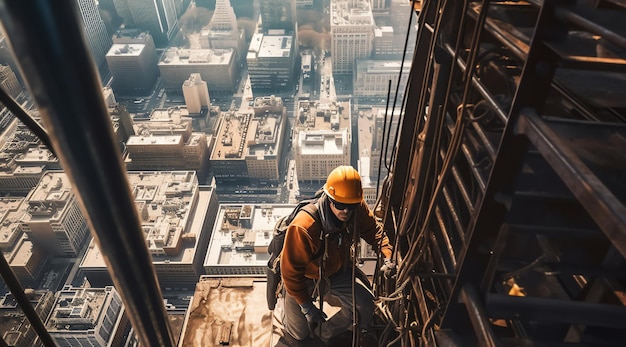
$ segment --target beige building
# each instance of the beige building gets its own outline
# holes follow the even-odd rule
[[[106,55],[106,59],[110,70],[113,76],[112,88],[119,94],[126,93],[144,93],[149,91],[153,86],[159,75],[159,70],[157,66],[158,60],[155,46],[151,36],[146,32],[139,32],[132,37],[119,35],[114,36],[114,43],[108,51]],[[123,31],[129,34],[130,31]]]
[[[217,197],[212,187],[199,185],[195,173],[191,171],[162,171],[158,172],[129,172],[128,177],[148,249],[162,290],[191,290],[200,276],[204,274],[203,263],[218,206]],[[79,272],[86,277],[93,286],[102,287],[113,284],[98,245],[92,241],[79,266]]]
[[[219,208],[215,225],[212,232],[208,250],[204,265],[207,276],[215,276],[226,277],[230,276],[243,277],[249,276],[253,277],[264,276],[269,258],[267,250],[273,235],[273,229],[276,222],[280,217],[288,215],[296,205],[246,204],[222,204]]]
[[[351,159],[351,131],[350,108],[349,103],[342,104],[337,102],[321,103],[310,101],[300,101],[298,109],[298,113],[295,124],[294,151],[298,181],[316,183],[324,182],[331,170],[341,165],[350,165]]]
[[[3,254],[7,262],[23,286],[33,286],[37,277],[41,272],[46,261],[47,257],[41,247],[34,245],[32,241],[28,240],[26,235],[23,231],[21,221],[24,214],[27,213],[28,205],[25,199],[20,197],[0,198],[0,250]]]
[[[10,96],[15,99],[22,93],[22,88],[18,80],[16,75],[10,66],[0,64],[0,87]]]
[[[391,79],[391,97],[394,98],[399,76],[401,67],[403,70],[398,90],[399,94],[399,100],[401,100],[408,79],[410,68],[410,62],[405,62],[403,67],[401,60],[360,60],[356,62],[355,71],[353,78],[353,95],[356,97],[375,97],[386,98],[388,94],[389,82]]]
[[[285,90],[291,86],[296,50],[296,43],[294,36],[285,34],[284,31],[279,30],[270,34],[264,34],[258,33],[254,34],[251,40],[246,58],[251,86],[252,90],[256,93],[273,92],[280,90]]]
[[[121,298],[113,286],[102,288],[75,288],[67,285],[63,290],[57,293],[56,301],[45,325],[47,331],[59,346],[97,347],[116,346],[121,346],[124,337],[130,330],[130,324],[125,312]]]
[[[210,162],[212,170],[218,183],[246,184],[250,181],[261,182],[277,182],[283,165],[281,154],[283,150],[285,139],[286,110],[280,97],[271,96],[255,98],[253,105],[253,113],[246,114],[231,112],[223,114],[216,138],[216,143],[212,152]]]
[[[336,0],[331,3],[330,16],[332,65],[334,74],[352,74],[356,60],[363,59],[369,59],[372,53],[375,24],[370,6],[370,2],[366,0]]]
[[[0,315],[3,319],[0,325],[0,335],[7,346],[31,346],[35,347],[41,345],[34,342],[37,337],[35,330],[30,323],[12,293],[9,292],[0,297]],[[39,316],[44,318],[48,316],[55,302],[55,296],[53,292],[47,291],[34,291],[26,288],[25,293],[32,304],[35,311]]]
[[[42,177],[38,184],[26,198],[28,204],[27,213],[23,215],[21,227],[35,245],[42,247],[49,255],[68,256],[77,256],[88,234],[87,222],[79,208],[78,200],[72,189],[69,179],[63,171],[48,171]]]
[[[126,144],[127,154],[125,160],[128,170],[196,170],[201,180],[206,176],[208,169],[208,163],[207,159],[208,153],[207,137],[205,133],[193,132],[191,119],[186,108],[169,108],[167,109],[156,109],[151,112],[150,119],[134,122],[134,135],[130,136]]]
[[[245,58],[246,52],[246,48],[245,33],[243,29],[238,27],[237,20],[234,10],[229,0],[217,0],[215,3],[215,10],[208,25],[201,29],[199,39],[201,48],[206,49],[224,49],[231,48],[235,50],[236,60],[241,61]]]
[[[207,84],[211,93],[232,93],[235,89],[239,71],[239,62],[237,64],[235,51],[231,48],[227,49],[187,49],[171,47],[163,53],[158,64],[164,88],[179,90],[192,73],[198,73]]]
[[[192,114],[199,114],[203,108],[208,110],[211,106],[209,93],[207,84],[198,73],[192,73],[182,86],[183,95],[188,112]]]

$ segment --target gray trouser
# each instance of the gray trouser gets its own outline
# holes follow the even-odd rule
[[[321,326],[321,331],[317,330],[315,334],[319,336],[322,341],[329,342],[335,337],[352,329],[353,314],[352,291],[352,269],[344,269],[332,275],[325,281],[324,311],[333,315]],[[358,328],[365,329],[369,327],[375,309],[371,287],[365,275],[358,268],[355,283],[355,292]],[[296,300],[284,290],[283,324],[287,333],[297,340],[303,340],[311,336],[307,322]],[[313,293],[316,282],[306,279],[309,293]]]

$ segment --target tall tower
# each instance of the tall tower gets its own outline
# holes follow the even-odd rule
[[[149,31],[158,47],[166,47],[170,38],[175,34],[178,29],[178,17],[176,9],[176,0],[114,0],[114,5],[117,12],[124,20],[125,27],[134,27]]]
[[[22,88],[18,80],[16,75],[10,66],[0,64],[0,87],[2,87],[5,92],[15,99],[19,96],[22,91]]]
[[[106,28],[98,10],[98,6],[95,0],[77,0],[81,15],[84,27],[85,35],[89,49],[96,64],[99,68],[104,63],[106,54],[112,45],[112,41],[106,30]]]
[[[332,3],[331,12],[331,46],[333,73],[338,74],[351,74],[354,69],[356,60],[363,59],[369,59],[372,54],[375,24],[369,1],[365,0],[337,0]]]
[[[263,25],[263,31],[266,32],[273,29],[284,29],[287,34],[295,32],[296,24],[296,5],[295,0],[265,0],[260,3],[260,9]]]
[[[200,44],[202,48],[224,49],[231,48],[235,50],[237,54],[237,60],[242,61],[245,57],[245,35],[244,30],[239,28],[237,22],[237,18],[233,8],[229,0],[217,0],[215,10],[209,23],[200,33]]]
[[[210,98],[207,83],[203,81],[200,74],[196,73],[191,73],[189,79],[183,83],[182,88],[184,99],[189,113],[200,113],[203,106],[204,108],[210,108]]]
[[[211,19],[208,26],[208,30],[219,31],[233,31],[238,32],[237,19],[229,0],[216,0],[216,5],[215,10]]]

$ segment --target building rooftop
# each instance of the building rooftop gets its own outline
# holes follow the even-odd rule
[[[7,345],[12,346],[17,346],[30,345],[33,341],[36,335],[23,312],[20,308],[13,295],[9,292],[0,298],[0,314],[3,318],[0,322],[0,334]],[[25,292],[39,315],[43,317],[47,316],[54,300],[54,293],[47,291],[35,291],[27,289]]]
[[[365,0],[356,0],[358,1],[350,0],[340,0],[332,2],[330,14],[331,16],[331,26],[351,25],[374,25],[374,20],[369,1]],[[351,5],[352,2],[356,3]]]
[[[28,203],[28,213],[23,220],[35,220],[40,218],[47,219],[52,219],[58,217],[72,197],[70,180],[64,172],[60,171],[47,171],[41,178],[38,185],[30,192]]]
[[[147,245],[154,262],[171,262],[192,263],[198,238],[197,232],[201,231],[204,215],[195,211],[206,211],[210,198],[205,194],[212,194],[212,191],[200,191],[195,171],[166,171],[150,172],[130,171],[128,176],[136,206],[139,214]],[[81,262],[81,267],[89,268],[106,267],[103,257],[97,245],[93,241]]]
[[[19,238],[23,233],[20,226],[23,215],[26,213],[28,205],[24,203],[24,198],[14,198],[0,198],[0,250],[5,251],[12,249]]]
[[[112,294],[113,287],[105,288],[77,288],[65,289],[59,292],[56,303],[46,324],[47,330],[51,332],[92,330],[97,325],[103,309],[108,295]]]
[[[12,266],[22,267],[28,265],[31,259],[33,252],[34,245],[32,241],[28,240],[26,235],[22,235],[16,247],[12,253],[8,258],[6,253],[5,256],[8,262]]]
[[[227,345],[232,347],[255,346],[274,346],[280,337],[272,333],[272,316],[266,305],[266,292],[267,288],[265,279],[239,278],[211,278],[203,276],[197,284],[193,299],[187,312],[185,319],[181,346],[196,346],[207,345],[207,341],[216,341],[215,344]]]
[[[180,135],[149,135],[147,136],[132,136],[128,139],[127,144],[128,146],[135,145],[145,145],[149,144],[152,145],[162,145],[181,144],[184,138]]]
[[[350,118],[350,102],[327,102],[307,101],[299,101],[296,120],[294,127],[296,131],[336,130],[349,128],[351,123]]]
[[[221,160],[225,159],[242,160],[247,156],[263,157],[269,155],[277,155],[276,149],[280,147],[283,119],[285,115],[285,110],[280,97],[269,96],[255,99],[253,109],[254,114],[234,112],[223,113],[217,136],[217,140],[211,156],[211,160]]]
[[[106,56],[139,56],[145,48],[145,44],[113,44],[109,50]]]
[[[300,153],[304,155],[340,155],[344,153],[345,146],[349,143],[348,138],[348,130],[344,128],[344,129],[336,131],[332,130],[308,131],[303,131],[299,133],[298,141],[300,148]]]
[[[232,59],[234,54],[234,50],[230,48],[226,49],[188,49],[173,47],[166,50],[160,58],[159,65],[220,65],[229,64]]]
[[[204,264],[205,267],[216,269],[221,267],[224,271],[215,271],[216,273],[236,275],[242,275],[238,269],[253,267],[265,268],[269,256],[266,250],[273,235],[273,229],[276,222],[280,217],[287,215],[292,211],[295,205],[280,204],[276,205],[266,204],[222,204],[219,208]]]
[[[287,57],[290,55],[292,46],[293,36],[271,36],[265,35],[262,40],[257,56],[260,58]]]
[[[365,70],[366,73],[395,73],[399,72],[402,65],[402,60],[360,60],[356,65],[358,70]],[[412,64],[405,62],[403,68],[407,74]]]

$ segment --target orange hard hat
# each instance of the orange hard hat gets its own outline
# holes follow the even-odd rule
[[[363,194],[361,178],[357,170],[350,166],[339,166],[331,171],[323,188],[324,192],[333,200],[345,204],[355,204],[360,203],[363,198]]]

